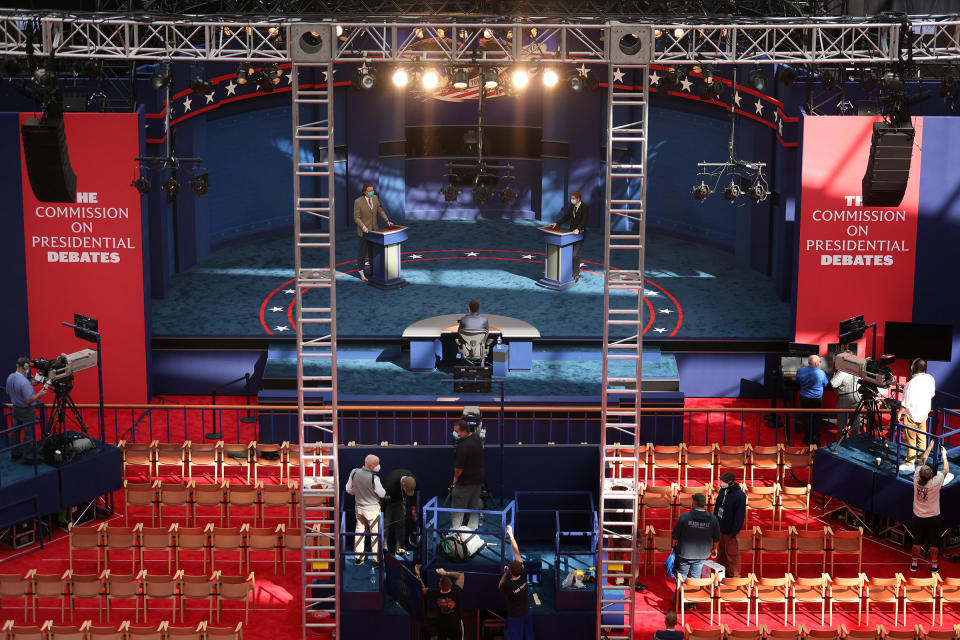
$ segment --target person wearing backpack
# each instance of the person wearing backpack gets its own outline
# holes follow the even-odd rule
[[[709,558],[717,558],[720,535],[719,521],[716,516],[706,511],[706,496],[702,493],[697,493],[692,496],[693,509],[679,516],[672,532],[672,542],[676,556],[675,565],[675,572],[679,582],[689,578],[699,578],[705,561]]]

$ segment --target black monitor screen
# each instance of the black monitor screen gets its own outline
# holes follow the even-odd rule
[[[884,354],[892,354],[901,359],[923,358],[934,361],[951,361],[952,355],[953,326],[946,324],[932,324],[888,321],[885,325],[885,330],[883,350]]]

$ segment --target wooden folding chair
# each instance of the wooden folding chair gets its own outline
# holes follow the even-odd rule
[[[829,543],[831,575],[836,575],[835,562],[837,554],[855,554],[858,562],[857,567],[857,574],[861,573],[862,565],[862,542],[863,532],[862,527],[852,531],[839,529],[835,530],[831,527],[824,527],[827,534]]]
[[[161,467],[174,467],[179,469],[179,476],[181,480],[186,481],[187,475],[187,442],[179,443],[165,443],[155,442],[154,447],[154,456],[155,462],[156,476],[161,477]]]
[[[99,573],[101,567],[102,529],[107,526],[105,522],[95,527],[79,527],[70,522],[68,526],[69,550],[69,568],[73,570],[73,557],[75,551],[87,551],[92,550],[96,552],[97,573]]]
[[[69,592],[66,586],[70,573],[69,569],[62,574],[39,574],[33,569],[27,574],[32,576],[32,589],[34,620],[38,620],[39,604],[40,599],[55,599],[59,601],[61,610],[61,624],[65,619],[65,613],[68,601]]]
[[[218,575],[217,588],[217,621],[220,621],[224,601],[244,601],[244,622],[248,622],[251,594],[255,594],[255,572],[250,572],[246,577],[240,576],[228,576]],[[254,610],[256,607],[256,601],[254,597]]]
[[[245,470],[246,474],[246,483],[250,485],[251,477],[251,468],[254,455],[253,441],[246,444],[228,443],[224,443],[221,448],[221,458],[220,456],[222,478],[226,479],[227,469],[234,468]]]
[[[745,524],[750,521],[751,511],[770,511],[771,515],[769,526],[774,527],[778,527],[778,513],[779,503],[778,499],[779,491],[779,485],[774,485],[769,487],[761,486],[752,486],[744,487],[746,496],[746,501]]]
[[[256,485],[233,485],[228,482],[225,491],[226,526],[230,527],[231,514],[234,510],[241,509],[251,509],[251,514],[250,521],[255,523],[258,515],[258,503],[259,493]]]
[[[188,483],[158,483],[158,516],[159,524],[163,525],[164,509],[175,508],[184,508],[183,519],[184,523],[189,522],[192,516],[192,508],[191,489]]]
[[[286,510],[285,523],[290,525],[295,519],[295,508],[299,503],[298,498],[299,494],[296,480],[290,484],[265,485],[261,482],[258,486],[260,497],[260,520],[261,526],[265,526],[267,509],[278,509],[282,508]]]
[[[874,577],[866,578],[865,574],[859,574],[865,578],[864,590],[866,618],[865,623],[868,627],[870,623],[869,617],[872,603],[894,603],[894,624],[899,618],[899,609],[901,597],[901,584],[902,576],[898,574],[891,578],[882,578]]]
[[[708,578],[691,578],[681,579],[677,576],[677,596],[678,600],[677,609],[681,615],[680,624],[684,625],[684,610],[687,603],[710,603],[710,615],[709,624],[713,625],[714,603],[714,591],[716,583],[716,574],[714,574]]]
[[[167,573],[170,574],[175,548],[175,534],[177,527],[173,524],[166,528],[162,527],[155,527],[143,528],[142,523],[137,525],[136,529],[139,537],[139,558],[141,571],[145,569],[145,551],[165,551],[167,555]]]
[[[238,552],[238,571],[242,571],[245,558],[245,533],[247,525],[241,527],[212,527],[210,530],[210,553],[211,569],[217,570],[216,557],[217,552]]]
[[[802,512],[804,517],[804,530],[808,529],[810,520],[809,516],[810,484],[803,487],[779,486],[779,502],[781,527],[786,518],[784,511]]]
[[[754,584],[753,579],[753,573],[745,577],[725,577],[716,584],[718,624],[722,624],[722,608],[724,604],[747,603],[747,608],[745,620],[748,625],[749,623]]]
[[[789,532],[793,539],[793,572],[799,575],[800,554],[810,554],[819,555],[821,560],[820,573],[826,572],[826,561],[828,545],[828,535],[826,531],[822,529],[813,531],[807,530],[798,531],[795,527],[790,527]]]
[[[641,529],[645,531],[648,510],[653,509],[666,509],[668,512],[667,520],[672,528],[673,518],[675,487],[674,485],[666,486],[647,486],[641,482],[640,489],[639,504],[641,511]]]
[[[2,608],[4,600],[23,600],[23,608],[24,620],[29,620],[28,612],[33,610],[30,606],[31,596],[32,580],[33,574],[29,571],[26,575],[14,574],[0,574],[0,608]],[[35,614],[33,618],[36,622]]]
[[[939,590],[940,578],[939,573],[934,573],[930,578],[913,577],[904,578],[903,574],[899,574],[904,603],[903,616],[904,624],[906,624],[908,607],[911,603],[931,605],[931,626],[936,624],[937,603],[940,596]],[[941,607],[940,625],[943,624]]]
[[[195,467],[212,467],[214,472],[213,477],[214,484],[217,482],[220,469],[220,461],[222,452],[223,442],[219,441],[212,443],[194,443],[188,440],[184,444],[184,449],[188,474],[188,480],[193,481],[193,472]]]
[[[247,570],[251,570],[251,551],[272,551],[274,563],[273,570],[275,575],[277,572],[277,567],[282,541],[283,526],[279,524],[274,528],[248,528],[246,535],[247,546],[246,547],[246,562]]]
[[[123,477],[127,476],[128,468],[137,467],[146,467],[147,471],[147,477],[152,479],[153,473],[154,455],[153,442],[149,443],[137,443],[121,440],[118,444],[122,458],[122,473]]]
[[[709,471],[709,481],[703,485],[710,486],[714,484],[714,476],[716,464],[716,453],[718,445],[715,443],[711,445],[683,445],[684,465],[684,479],[683,484],[690,487],[689,476],[690,469],[705,469]]]
[[[778,604],[782,602],[784,606],[784,612],[783,625],[786,627],[789,610],[789,603],[792,596],[792,577],[789,573],[779,578],[767,578],[754,576],[754,592],[756,600],[755,615],[755,624],[759,626],[760,603],[771,604]]]
[[[104,561],[105,567],[109,568],[110,564],[111,554],[121,551],[131,553],[131,574],[135,573],[139,557],[137,548],[138,538],[138,530],[134,527],[121,527],[111,526],[106,523],[103,531],[104,553]]]
[[[190,484],[192,503],[193,522],[195,526],[199,524],[199,509],[204,508],[217,508],[218,512],[218,524],[222,525],[224,516],[226,483],[204,484],[199,484],[193,481]]]
[[[283,484],[284,478],[284,473],[286,452],[283,444],[272,444],[253,442],[253,446],[252,450],[253,456],[252,461],[254,477],[254,483],[258,483],[259,471],[262,469],[276,468],[279,472],[279,483]]]
[[[156,515],[157,495],[157,482],[152,482],[139,483],[123,480],[124,492],[124,519],[125,525],[129,525],[130,507],[146,507],[150,509],[151,526],[153,526]]]
[[[76,601],[80,599],[95,599],[97,603],[99,616],[97,621],[102,621],[103,599],[103,582],[106,572],[99,574],[77,574],[69,570],[65,573],[66,581],[67,598],[70,612],[70,620],[73,620],[76,608]]]
[[[764,568],[764,554],[774,553],[777,554],[785,554],[787,559],[787,566],[789,566],[789,561],[792,549],[794,545],[792,537],[789,530],[776,529],[772,530],[764,531],[758,527],[754,527],[754,531],[756,543],[756,555],[758,556],[759,574],[762,577]]]
[[[833,610],[834,604],[845,603],[856,603],[858,606],[858,618],[857,625],[860,626],[861,614],[865,597],[865,582],[866,576],[862,574],[856,577],[830,577],[826,573],[829,585],[829,598],[830,624],[833,625]]]
[[[179,579],[180,585],[180,603],[181,621],[185,620],[185,601],[189,599],[192,600],[206,600],[208,604],[208,609],[207,618],[212,620],[213,616],[214,602],[216,595],[216,585],[219,578],[219,572],[214,572],[212,576],[200,575],[185,575],[181,570]]]
[[[798,603],[815,604],[819,603],[821,608],[820,621],[820,625],[823,626],[828,592],[828,583],[829,577],[826,573],[816,577],[796,577],[791,580],[793,595],[792,599],[793,603],[792,607],[793,623],[796,626],[796,607]]]
[[[749,484],[752,486],[756,484],[755,475],[756,470],[772,470],[775,472],[772,484],[781,483],[782,457],[781,459],[782,445],[768,446],[755,446],[748,443],[746,445],[749,449],[750,471],[750,480]]]
[[[150,574],[145,570],[140,572],[143,590],[143,599],[144,621],[148,619],[148,609],[150,600],[170,600],[172,620],[176,624],[177,602],[181,577],[183,572],[179,571],[172,576],[168,575]]]
[[[683,465],[683,446],[675,446],[656,445],[647,442],[645,456],[645,466],[644,484],[655,484],[657,470],[676,470],[676,481],[669,484],[679,484]]]
[[[142,587],[142,578],[145,572],[136,575],[130,574],[114,574],[107,568],[103,573],[102,577],[104,584],[104,595],[106,606],[107,617],[110,617],[112,599],[134,600],[135,607],[135,621],[139,621],[140,598],[139,594]]]

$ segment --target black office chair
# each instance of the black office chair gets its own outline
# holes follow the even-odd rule
[[[471,364],[482,365],[488,356],[492,340],[488,338],[489,331],[486,329],[465,329],[461,328],[458,333],[456,340],[460,357],[465,361]]]

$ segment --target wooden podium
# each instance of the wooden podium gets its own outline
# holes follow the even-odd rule
[[[408,238],[407,227],[401,226],[392,226],[382,231],[368,231],[363,236],[374,246],[372,272],[369,282],[382,289],[390,289],[402,287],[408,282],[401,277],[401,243]]]
[[[554,290],[564,290],[575,285],[572,262],[573,244],[583,239],[582,232],[556,230],[549,226],[539,227],[539,237],[545,244],[545,275],[536,284],[542,287]]]

